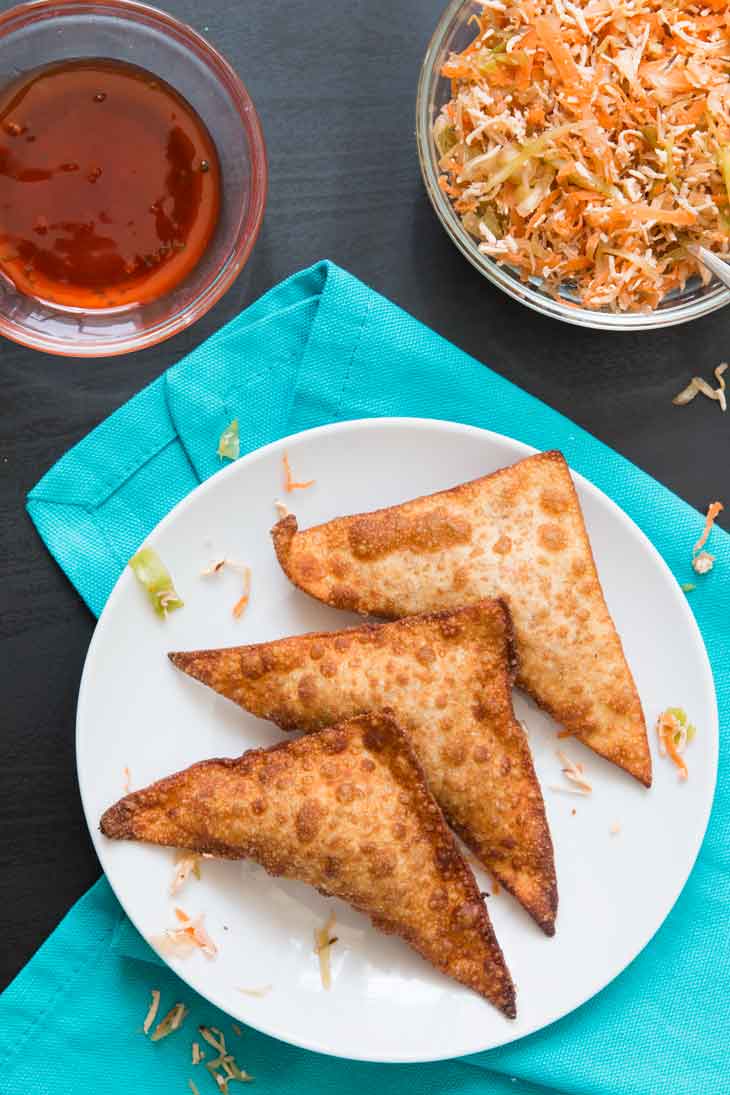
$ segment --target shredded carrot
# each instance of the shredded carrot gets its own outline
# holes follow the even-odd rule
[[[535,19],[534,26],[537,36],[550,55],[562,81],[574,90],[579,89],[582,83],[582,79],[570,50],[562,39],[560,23],[554,16],[545,15]]]
[[[243,592],[241,596],[236,602],[232,610],[233,618],[239,619],[249,604],[251,588],[251,571],[249,567],[243,568]]]
[[[300,482],[293,479],[289,458],[286,452],[282,457],[284,473],[284,490],[289,493],[296,489],[306,489],[314,485],[315,480],[312,480]]]
[[[666,209],[639,204],[633,205],[629,204],[615,209],[604,215],[599,211],[594,218],[596,222],[606,227],[613,228],[625,226],[635,222],[641,223],[648,222],[678,226],[689,226],[695,223],[697,219],[697,214],[685,209]]]
[[[685,246],[695,242],[730,258],[730,17],[725,0],[679,0],[670,6],[661,0],[578,0],[560,5],[551,0],[483,1],[482,11],[472,19],[476,34],[465,50],[447,57],[441,73],[452,82],[452,95],[434,122],[433,135],[439,154],[439,185],[481,251],[556,296],[567,281],[583,306],[617,311],[654,309],[667,295],[706,273]]]
[[[461,192],[459,188],[451,185],[445,175],[440,175],[438,181],[439,188],[445,193],[451,197],[459,198]],[[291,489],[290,487],[285,489]]]
[[[240,572],[242,576],[243,593],[233,606],[232,613],[235,618],[240,618],[248,605],[250,599],[251,585],[251,568],[244,563],[234,561],[224,557],[211,564],[201,572],[201,576],[207,577],[220,574],[226,567]]]
[[[668,754],[680,772],[680,777],[686,780],[688,777],[688,770],[684,761],[677,752],[672,739],[671,735],[667,735],[665,739],[665,746]]]
[[[535,212],[528,222],[526,227],[528,231],[532,230],[542,215],[546,213],[549,208],[557,199],[560,192],[556,189],[551,191],[542,199]]]
[[[206,957],[213,958],[217,955],[217,947],[208,934],[204,926],[204,916],[200,915],[193,920],[180,908],[176,907],[173,912],[180,925],[176,928],[167,929],[162,936],[154,941],[163,952],[184,957],[197,948],[201,950]]]
[[[661,753],[668,755],[677,768],[681,780],[688,780],[688,768],[679,750],[685,747],[687,739],[686,726],[682,724],[677,716],[676,709],[668,709],[659,715],[656,727]],[[686,717],[682,711],[680,713],[686,725]]]
[[[237,601],[233,607],[232,612],[234,618],[240,618],[248,605],[249,601],[249,594],[246,593]]]
[[[702,534],[693,547],[693,556],[697,554],[704,546],[709,536],[715,521],[719,513],[723,511],[724,507],[723,503],[716,501],[709,505]]]

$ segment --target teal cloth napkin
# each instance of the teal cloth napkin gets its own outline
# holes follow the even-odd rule
[[[298,430],[341,419],[390,415],[438,417],[491,428],[542,449],[560,447],[571,464],[615,499],[657,546],[680,581],[692,580],[688,551],[703,524],[700,514],[571,422],[479,364],[331,263],[322,262],[280,284],[103,423],[53,467],[29,495],[28,510],[47,546],[96,615],[131,554],[170,508],[219,467],[215,451],[218,435],[237,416],[244,452]],[[461,1061],[415,1066],[357,1065],[292,1048],[249,1029],[229,1041],[263,1092],[398,1092],[407,1087],[429,1094],[532,1095],[548,1091],[594,1095],[720,1095],[730,1088],[730,978],[730,785],[727,741],[722,741],[719,783],[708,835],[691,878],[663,927],[633,964],[597,997],[557,1024],[511,1045]],[[192,1077],[202,1093],[216,1089],[206,1073],[190,1064],[190,1041],[200,1021],[231,1031],[230,1022],[165,969],[129,924],[103,878],[72,910],[0,1000],[0,1092],[29,1095],[89,1095],[93,1092],[182,1093]],[[689,595],[713,664],[723,725],[730,709],[730,537],[715,529],[709,547],[717,557],[716,569]],[[154,1045],[139,1033],[152,987],[160,989],[165,1010],[181,999],[192,1008],[182,1032]]]

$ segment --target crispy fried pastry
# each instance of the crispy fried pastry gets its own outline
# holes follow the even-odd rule
[[[647,785],[651,785],[651,759],[639,696],[603,596],[577,496],[565,459],[558,451],[534,455],[486,477],[388,509],[336,519],[300,533],[293,514],[279,521],[272,533],[279,562],[292,582],[314,597],[335,607],[391,618],[463,605],[485,597],[506,598],[513,618],[519,664],[517,683],[579,740]]]
[[[557,903],[553,850],[542,799],[524,731],[514,717],[510,695],[514,665],[510,617],[502,601],[484,601],[466,608],[332,633],[307,634],[252,646],[169,654],[175,665],[256,715],[270,719],[286,730],[317,730],[362,713],[389,709],[412,743],[432,791],[453,828],[493,874],[516,896],[547,934],[553,934]]]
[[[515,1015],[514,987],[473,876],[446,825],[406,737],[389,716],[365,716],[272,748],[252,750],[237,759],[207,760],[123,798],[102,815],[101,830],[108,838],[146,841],[234,859],[253,858],[270,873],[304,881],[328,895],[337,896],[369,916],[379,930],[399,935],[439,970],[482,995],[510,1017]]]

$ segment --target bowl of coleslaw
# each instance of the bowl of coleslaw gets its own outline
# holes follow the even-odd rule
[[[436,213],[458,249],[490,282],[537,312],[577,325],[608,330],[652,329],[687,322],[730,303],[730,294],[686,248],[696,242],[730,259],[730,27],[725,0],[684,0],[665,12],[660,0],[452,0],[439,21],[423,62],[417,96],[417,141],[423,180]]]

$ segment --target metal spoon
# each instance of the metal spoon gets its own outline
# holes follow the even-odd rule
[[[686,250],[701,261],[703,265],[723,283],[726,287],[730,288],[730,264],[709,250],[697,244],[686,244]]]

